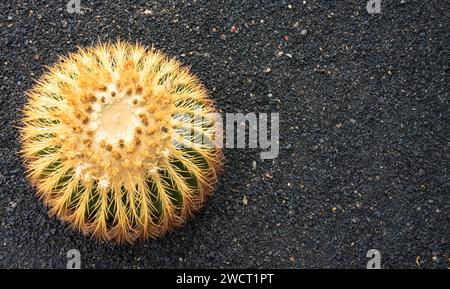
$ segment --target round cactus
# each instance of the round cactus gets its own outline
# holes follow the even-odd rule
[[[49,208],[50,214],[70,223],[72,227],[97,239],[132,243],[138,239],[155,238],[180,225],[195,211],[202,206],[207,196],[211,194],[217,181],[217,175],[222,163],[222,151],[214,144],[216,121],[211,116],[216,108],[197,78],[177,61],[152,48],[148,49],[138,44],[133,45],[122,42],[104,44],[98,44],[91,48],[83,49],[62,59],[41,77],[40,81],[28,93],[28,101],[23,110],[23,124],[21,128],[22,154],[29,178],[36,188],[38,194]]]

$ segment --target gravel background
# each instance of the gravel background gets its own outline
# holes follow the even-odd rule
[[[450,202],[449,155],[449,71],[450,1],[391,1],[383,0],[381,14],[367,14],[365,1],[146,1],[142,0],[104,1],[81,0],[82,14],[69,14],[66,10],[67,1],[2,1],[0,12],[0,223],[0,268],[66,268],[66,251],[73,248],[80,250],[83,268],[366,268],[368,249],[380,249],[383,268],[446,268],[450,266],[449,217]],[[226,149],[226,167],[217,191],[204,210],[180,230],[159,240],[143,242],[134,246],[115,246],[97,243],[71,231],[56,219],[50,219],[25,178],[18,154],[19,147],[17,125],[25,98],[24,93],[42,73],[45,66],[54,63],[58,57],[99,40],[113,40],[117,38],[154,45],[190,65],[210,90],[212,96],[224,112],[280,112],[280,156],[274,160],[261,161],[257,149]]]

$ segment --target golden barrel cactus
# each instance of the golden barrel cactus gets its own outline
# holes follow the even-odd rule
[[[73,228],[101,240],[132,243],[138,239],[155,238],[180,225],[195,211],[202,206],[206,198],[213,191],[222,162],[222,150],[214,145],[216,120],[210,117],[215,111],[215,107],[197,78],[177,61],[152,48],[146,48],[140,45],[118,42],[96,45],[90,48],[82,49],[62,59],[48,71],[28,93],[28,100],[24,108],[21,130],[22,154],[29,178],[36,188],[38,194],[49,208],[50,214],[70,223]]]

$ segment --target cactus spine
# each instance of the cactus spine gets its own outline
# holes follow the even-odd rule
[[[195,211],[202,206],[207,196],[211,194],[217,181],[217,174],[221,166],[222,154],[220,149],[181,136],[187,130],[193,131],[207,139],[214,140],[214,120],[208,117],[215,109],[200,81],[177,61],[152,48],[148,49],[136,44],[118,42],[98,45],[74,53],[62,59],[46,73],[28,94],[28,101],[23,110],[23,119],[21,129],[22,154],[29,178],[36,188],[38,194],[49,208],[50,214],[70,223],[73,228],[101,240],[132,243],[138,239],[155,238],[180,225]],[[195,113],[203,117],[200,125],[188,117]]]

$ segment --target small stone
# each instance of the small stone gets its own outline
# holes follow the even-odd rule
[[[439,259],[435,256],[432,257],[433,262],[435,262]]]
[[[428,201],[429,204],[433,204],[434,202],[434,200],[430,199]]]
[[[256,170],[257,164],[257,163],[254,159],[252,162],[252,169],[255,170]]]
[[[306,36],[308,32],[306,29],[304,29],[301,31],[301,35],[303,36]]]
[[[270,73],[271,72],[271,68],[269,67],[265,69],[264,72],[266,73]]]
[[[145,15],[150,15],[154,13],[150,10],[148,9],[147,8],[144,12]]]
[[[246,195],[244,195],[242,201],[244,206],[247,206],[248,204],[248,199]]]
[[[337,212],[337,208],[335,207],[334,207],[331,209],[332,213],[336,213]]]
[[[269,172],[267,172],[266,171],[265,176],[267,179],[272,179],[273,177],[273,175]]]
[[[230,30],[231,33],[236,33],[237,31],[237,29],[235,25],[233,25]]]
[[[349,120],[351,122],[349,123],[356,124],[356,120],[352,118]]]
[[[272,92],[271,94],[270,92],[268,95],[269,98],[272,98],[273,96]]]
[[[40,60],[40,56],[41,55],[37,54],[33,57],[35,61],[39,61]]]
[[[7,19],[9,21],[13,20],[13,17],[12,16],[8,16]]]

